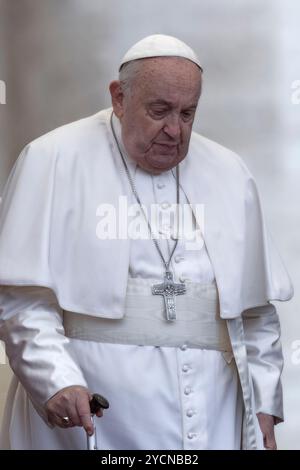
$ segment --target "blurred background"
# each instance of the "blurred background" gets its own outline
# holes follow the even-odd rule
[[[58,126],[94,113],[110,105],[108,83],[117,76],[119,61],[128,48],[134,43],[149,34],[162,33],[176,36],[189,44],[200,56],[205,70],[203,92],[194,128],[199,132],[239,153],[255,177],[260,191],[267,222],[294,283],[295,297],[290,303],[276,303],[281,320],[285,365],[283,377],[284,390],[285,422],[276,428],[279,449],[300,449],[300,244],[299,239],[300,215],[300,3],[296,0],[193,0],[66,0],[0,0],[0,196],[11,169],[22,147],[31,140]],[[0,344],[0,420],[10,372]]]

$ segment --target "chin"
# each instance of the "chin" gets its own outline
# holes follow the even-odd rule
[[[168,159],[166,162],[166,156],[162,154],[161,158],[153,161],[149,160],[147,162],[148,167],[154,170],[161,171],[165,171],[170,169],[177,165],[177,164],[179,160],[177,156],[174,158]]]

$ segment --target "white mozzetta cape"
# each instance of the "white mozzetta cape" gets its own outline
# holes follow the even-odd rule
[[[109,203],[118,208],[119,196],[132,194],[109,124],[111,109],[107,109],[87,118],[59,128],[37,139],[25,148],[16,162],[6,185],[0,210],[0,284],[46,286],[54,291],[61,307],[65,310],[102,317],[119,318],[123,317],[129,262],[130,239],[102,240],[96,237],[97,207],[102,203]],[[205,210],[204,240],[214,268],[220,299],[221,316],[227,319],[239,317],[244,310],[265,304],[270,300],[289,300],[293,294],[292,286],[284,266],[266,230],[255,182],[240,158],[229,150],[193,132],[190,143],[189,153],[180,164],[181,185],[191,204],[204,204]]]

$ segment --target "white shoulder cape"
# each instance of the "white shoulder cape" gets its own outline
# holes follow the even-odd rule
[[[103,317],[118,318],[123,317],[129,261],[129,240],[99,240],[96,235],[97,217],[96,211],[100,203],[110,203],[118,207],[119,196],[130,194],[130,188],[109,125],[111,109],[99,112],[95,115],[59,128],[39,138],[27,146],[20,155],[6,184],[0,209],[0,284],[23,285],[38,285],[51,288],[55,293],[61,307],[66,310]],[[219,292],[221,316],[228,319],[240,316],[243,310],[265,304],[272,300],[289,300],[294,293],[289,277],[266,229],[255,183],[251,175],[239,157],[223,147],[193,132],[188,155],[180,164],[181,184],[191,204],[204,204],[205,217],[204,238],[214,269]]]

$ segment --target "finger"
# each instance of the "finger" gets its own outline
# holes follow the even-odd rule
[[[59,401],[55,401],[53,404],[51,403],[48,408],[48,421],[52,424],[64,428],[72,427],[76,425],[81,425],[80,420],[78,416],[76,411],[75,404],[72,406],[68,400],[63,396],[62,396]],[[69,421],[63,420],[63,417],[68,417]]]
[[[274,433],[269,433],[271,434],[266,434],[264,438],[264,445],[266,449],[273,450],[277,450],[277,447]]]
[[[74,424],[70,418],[68,422],[67,422],[61,418],[63,417],[56,415],[52,415],[51,418],[51,424],[52,424],[61,428],[65,429],[70,427],[74,427]],[[66,416],[65,414],[64,416]]]
[[[75,425],[71,418],[69,416],[69,419],[67,423],[65,420],[64,420],[60,418],[62,422],[62,423],[61,427],[66,428],[76,427],[75,426]]]
[[[93,422],[92,424],[91,416],[89,400],[89,395],[87,394],[81,394],[77,397],[76,404],[77,414],[78,414],[80,421],[81,424],[89,435],[92,435],[94,431]]]
[[[61,418],[64,416],[68,416],[63,407],[57,406],[52,406],[47,409],[47,417],[48,421],[51,425],[63,427],[63,423]]]
[[[81,426],[82,424],[76,408],[76,406],[69,405],[67,408],[66,416],[68,416],[72,422],[74,426]]]
[[[66,414],[64,415],[70,417],[71,421],[73,422],[75,426],[82,426],[81,418],[80,417],[78,412],[77,405],[78,396],[73,397],[73,399],[69,399],[65,404]]]

